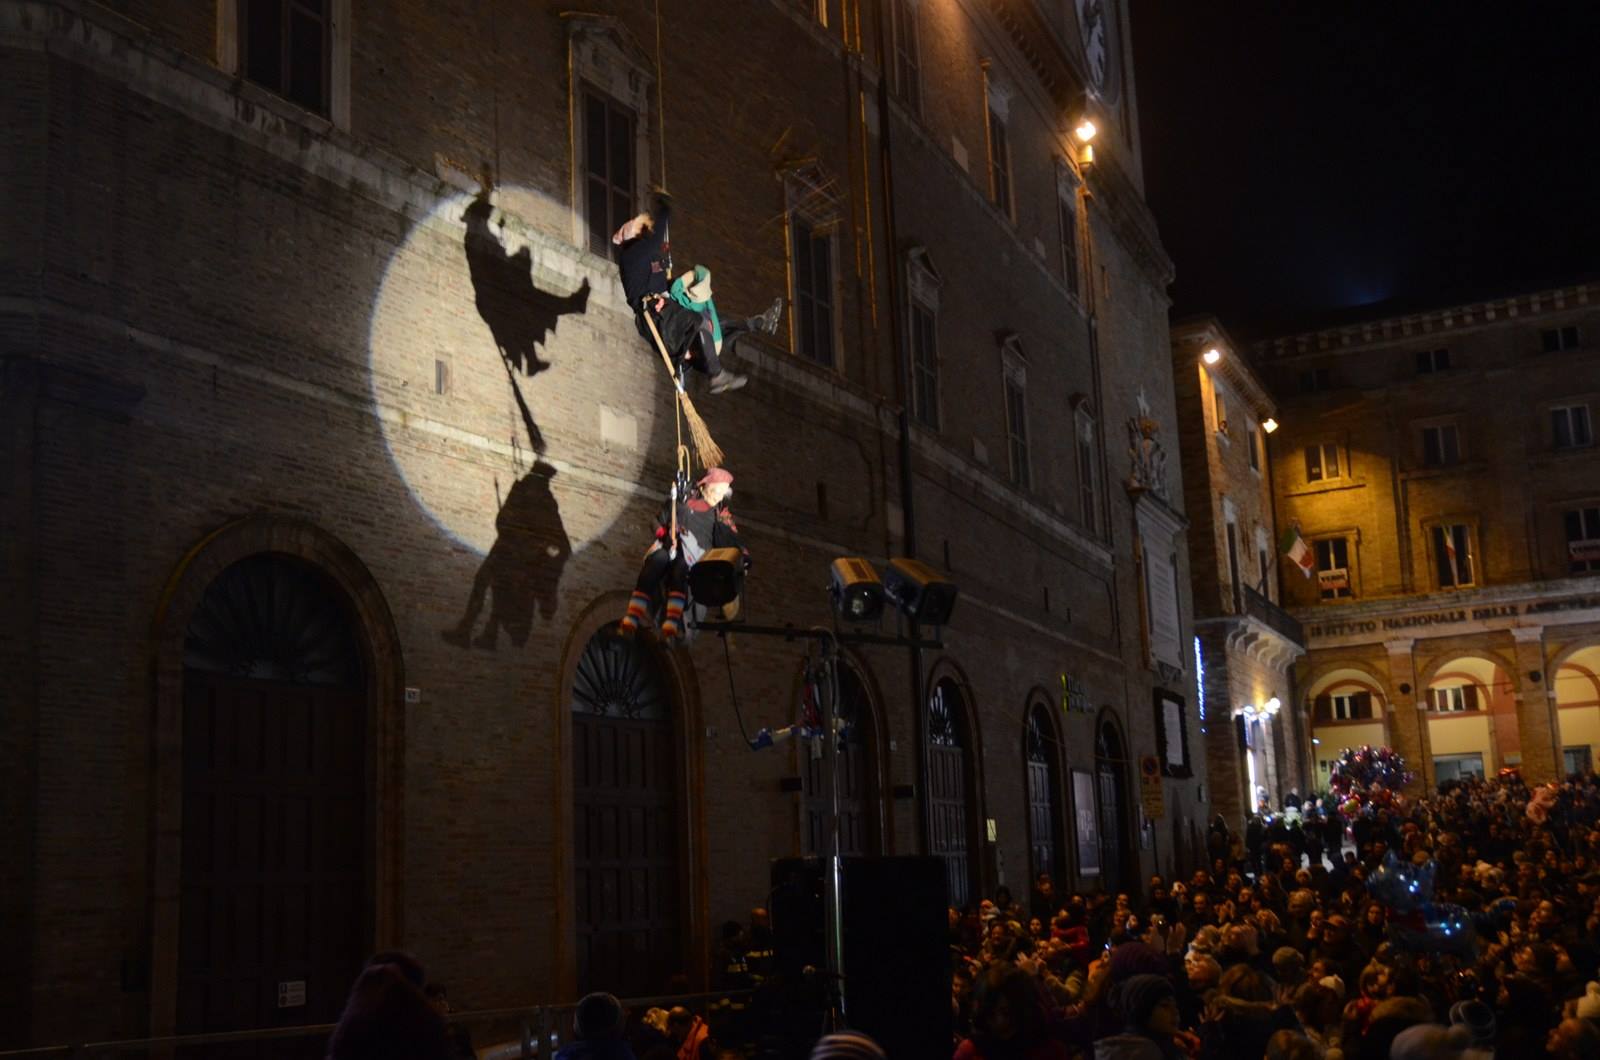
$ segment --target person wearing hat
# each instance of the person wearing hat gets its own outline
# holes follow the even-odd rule
[[[635,1060],[635,1055],[624,1036],[626,1021],[623,1005],[614,995],[604,992],[593,992],[579,1001],[574,1014],[574,1031],[576,1040],[562,1047],[555,1055],[555,1060]]]
[[[707,470],[697,482],[697,495],[677,501],[675,518],[670,501],[658,517],[653,542],[647,551],[624,617],[620,620],[618,630],[625,635],[632,635],[651,611],[656,595],[664,586],[666,590],[665,609],[659,628],[663,640],[673,640],[682,636],[688,572],[709,548],[739,548],[748,568],[749,552],[743,548],[728,503],[734,478],[726,469],[715,467]]]
[[[626,301],[634,313],[640,335],[650,339],[647,316],[653,321],[669,356],[682,358],[709,377],[713,394],[745,386],[746,377],[724,370],[719,359],[724,339],[747,333],[775,334],[785,300],[779,296],[763,314],[723,325],[712,302],[711,271],[701,265],[671,281],[670,221],[671,197],[660,190],[652,198],[650,207],[623,224],[613,236]]]

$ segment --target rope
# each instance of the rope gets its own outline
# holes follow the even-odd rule
[[[657,75],[656,79],[660,157],[661,188],[665,189],[667,185],[665,121],[664,98],[664,70],[662,64],[662,25],[660,7],[660,0],[655,0],[654,7],[656,35],[656,57]]]

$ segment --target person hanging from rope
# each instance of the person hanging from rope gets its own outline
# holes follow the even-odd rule
[[[732,492],[733,475],[719,466],[708,469],[696,483],[697,495],[685,498],[676,489],[656,520],[655,537],[646,554],[625,615],[618,624],[619,632],[631,636],[650,614],[658,592],[666,588],[665,606],[659,630],[663,640],[675,640],[683,635],[689,570],[707,550],[715,548],[739,548],[747,568],[750,554],[740,541],[738,528],[727,503]]]
[[[761,315],[722,321],[713,301],[710,270],[700,264],[675,279],[671,277],[670,223],[671,199],[663,190],[653,194],[650,208],[625,222],[612,237],[613,244],[619,247],[619,265],[625,296],[633,309],[640,334],[650,340],[646,314],[653,320],[669,355],[678,363],[687,363],[709,377],[710,391],[715,394],[744,387],[748,378],[724,368],[721,361],[722,350],[748,334],[775,334],[785,301],[779,296]]]

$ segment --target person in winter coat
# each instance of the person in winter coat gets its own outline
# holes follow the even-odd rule
[[[956,1049],[953,1060],[1068,1060],[1068,1052],[1062,1043],[1050,1037],[1039,991],[1027,973],[1011,964],[994,964],[985,970],[976,984],[973,1015],[974,1034]]]
[[[682,635],[687,593],[688,572],[709,548],[740,548],[748,567],[748,552],[742,547],[728,501],[732,491],[733,475],[721,467],[709,469],[697,482],[698,495],[677,501],[675,519],[670,501],[658,517],[654,540],[647,551],[626,612],[617,629],[625,635],[632,635],[651,612],[657,592],[665,587],[666,597],[660,632],[664,640],[674,640]]]
[[[616,996],[603,992],[587,994],[579,1003],[574,1016],[575,1041],[563,1046],[555,1055],[555,1060],[635,1060],[635,1055],[624,1036],[626,1022],[623,1008]]]
[[[1140,974],[1132,976],[1118,984],[1113,990],[1113,1006],[1123,1023],[1122,1033],[1101,1038],[1095,1042],[1095,1060],[1178,1060],[1185,1055],[1177,1043],[1177,1036],[1182,1033],[1178,1003],[1172,982],[1164,975]]]
[[[422,966],[407,953],[380,953],[370,959],[354,984],[327,1047],[326,1060],[451,1060],[453,1053],[445,1021],[424,995],[426,979]]]

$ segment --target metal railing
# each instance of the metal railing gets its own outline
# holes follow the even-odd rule
[[[1304,646],[1304,633],[1302,624],[1296,619],[1257,590],[1246,585],[1240,587],[1244,613],[1256,619],[1297,645]]]
[[[148,1056],[172,1056],[179,1050],[191,1050],[201,1046],[245,1044],[322,1037],[333,1033],[335,1023],[89,1042],[0,1050],[0,1060],[64,1057],[72,1060],[143,1053]],[[571,1019],[578,1002],[567,1002],[450,1013],[448,1020],[451,1026],[515,1028],[516,1032],[511,1039],[477,1050],[482,1060],[531,1060],[549,1057],[570,1038]],[[634,1020],[650,1007],[695,1006],[724,999],[749,1001],[755,991],[740,990],[622,999],[624,1008]]]

